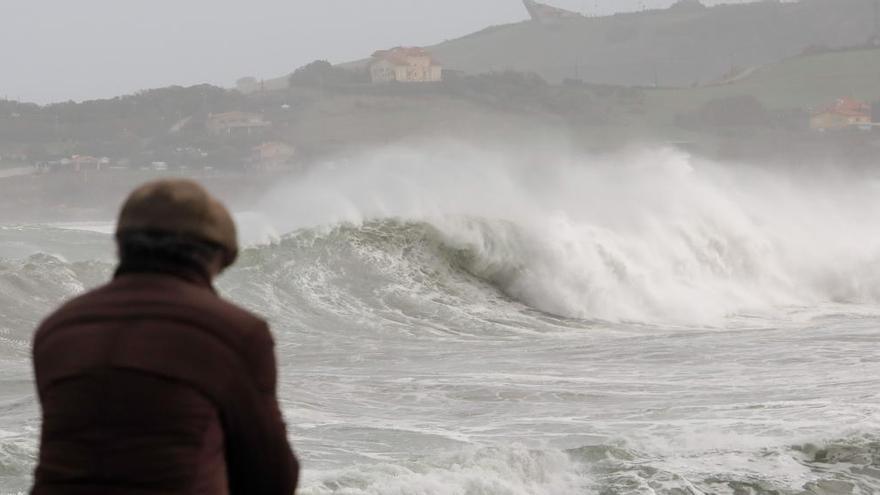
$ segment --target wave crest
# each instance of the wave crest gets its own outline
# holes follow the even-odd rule
[[[313,272],[307,277],[289,272],[280,282],[289,290],[300,292],[289,280],[304,281],[303,292],[319,278],[336,286],[317,289],[358,298],[375,289],[402,287],[435,300],[447,298],[449,305],[470,306],[474,301],[497,306],[505,299],[545,313],[582,320],[633,321],[662,324],[719,324],[735,314],[772,317],[778,312],[818,305],[873,303],[880,301],[880,265],[816,266],[802,270],[788,265],[784,252],[767,238],[749,237],[705,226],[698,229],[673,228],[636,235],[623,235],[592,225],[579,225],[560,217],[538,225],[458,216],[428,222],[391,219],[296,231],[274,246],[253,249],[244,259],[250,270],[260,270],[259,263],[270,263],[263,268],[272,272],[271,259],[289,268],[294,265]],[[327,271],[316,274],[317,266]]]

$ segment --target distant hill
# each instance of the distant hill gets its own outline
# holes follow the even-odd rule
[[[800,54],[808,47],[844,47],[865,43],[874,32],[874,0],[804,0],[795,4],[773,1],[702,8],[684,4],[668,9],[595,18],[566,19],[549,26],[534,21],[492,28],[429,48],[445,67],[471,73],[479,73],[496,70],[511,70],[537,73],[550,82],[557,83],[569,78],[594,83],[636,86],[687,86],[712,82],[733,70],[765,65]]]
[[[548,24],[532,21],[490,27],[467,36],[428,47],[444,68],[471,74],[510,70],[536,73],[552,84],[569,79],[579,79],[587,83],[629,86],[688,86],[709,84],[723,79],[727,75],[787,59],[814,48],[841,48],[865,44],[873,36],[880,36],[875,25],[874,0],[802,0],[795,2],[768,0],[751,3],[704,7],[695,0],[683,0],[668,9],[597,17],[575,17]],[[258,82],[255,78],[239,87],[246,92],[287,88],[287,76]],[[349,68],[364,67],[369,59],[340,65]]]
[[[722,79],[730,73],[777,62],[800,54],[812,47],[839,48],[865,44],[876,32],[874,17],[875,0],[803,0],[794,3],[769,0],[752,3],[703,7],[694,0],[687,0],[667,9],[592,18],[575,17],[548,24],[532,21],[493,27],[430,47],[431,51],[445,68],[472,74],[509,70],[537,73],[550,83],[558,83],[570,78],[590,83],[632,86],[681,86],[704,85]],[[250,90],[286,88],[287,76],[244,86]],[[367,59],[342,65],[349,68],[365,66]]]
[[[405,84],[373,85],[344,79],[353,73],[322,63],[300,72],[294,87],[248,95],[209,86],[163,88],[106,100],[43,106],[0,100],[0,168],[56,161],[76,155],[111,158],[135,169],[161,162],[183,167],[211,166],[219,170],[239,170],[251,157],[255,147],[269,142],[295,145],[303,161],[407,139],[438,137],[520,142],[520,137],[538,134],[567,136],[584,147],[611,148],[638,141],[708,143],[721,138],[754,145],[756,137],[772,131],[806,143],[817,140],[817,134],[809,131],[811,111],[828,106],[839,98],[849,97],[875,104],[880,103],[880,47],[811,51],[780,61],[730,73],[717,83],[688,87],[634,87],[582,83],[548,84],[539,77],[521,72],[498,72],[451,78],[441,84]],[[213,132],[209,125],[212,115],[230,112],[258,115],[258,120],[272,123],[252,133]],[[872,133],[856,133],[853,139],[872,140],[871,158],[880,146],[880,128]],[[777,147],[768,136],[756,152],[776,152]]]

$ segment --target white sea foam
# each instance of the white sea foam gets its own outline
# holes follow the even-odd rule
[[[304,466],[303,493],[455,495],[610,493],[625,495],[878,493],[880,390],[878,264],[878,184],[846,175],[763,169],[702,162],[670,149],[609,157],[476,150],[449,143],[433,148],[390,148],[363,156],[354,163],[318,168],[299,181],[277,187],[258,211],[239,216],[244,238],[254,241],[219,284],[221,293],[269,318],[276,337],[282,407]],[[0,435],[0,492],[27,490],[35,454],[38,410],[30,381],[27,345],[36,322],[62,300],[106,280],[112,269],[106,234],[38,227],[0,230],[0,365],[0,427],[11,435]]]
[[[519,444],[504,448],[471,448],[451,454],[428,456],[421,460],[403,464],[375,464],[313,474],[301,491],[305,495],[341,494],[350,495],[451,495],[459,494],[500,495],[550,495],[584,493],[590,483],[576,465],[564,452],[531,450]]]
[[[263,203],[266,221],[282,232],[298,228],[392,217],[430,222],[446,235],[449,244],[473,252],[472,272],[499,283],[505,292],[539,309],[568,316],[624,321],[716,324],[733,314],[772,314],[780,308],[805,307],[831,302],[875,304],[880,298],[880,229],[875,228],[880,206],[878,183],[829,173],[807,176],[797,171],[773,171],[704,162],[670,149],[633,152],[624,156],[604,157],[516,156],[500,151],[477,150],[449,143],[430,149],[387,148],[345,164],[316,168],[306,177],[278,188]]]

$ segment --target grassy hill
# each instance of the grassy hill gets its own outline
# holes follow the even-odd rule
[[[766,65],[799,55],[809,47],[840,48],[862,44],[874,33],[873,12],[875,0],[802,0],[795,3],[767,0],[759,2],[700,8],[674,8],[593,18],[568,19],[552,25],[528,21],[493,27],[430,47],[431,51],[445,68],[473,74],[508,70],[537,73],[550,83],[559,83],[566,79],[578,79],[588,83],[633,86],[680,86],[704,85],[718,80],[733,70]],[[247,86],[252,90],[286,88],[287,76]],[[367,59],[342,65],[349,68],[364,67]]]
[[[827,105],[841,97],[847,96],[871,102],[880,101],[880,48],[852,50],[800,56],[766,66],[755,71],[747,78],[728,84],[690,88],[655,89],[646,91],[646,116],[658,124],[671,121],[676,114],[695,111],[711,101],[747,95],[754,97],[769,110],[801,109],[808,110]]]
[[[597,18],[572,19],[551,26],[528,22],[495,28],[434,46],[430,49],[446,67],[472,73],[511,69],[524,72],[536,72],[550,82],[560,82],[568,77],[594,83],[642,86],[686,86],[710,83],[736,67],[745,68],[764,65],[800,54],[808,46],[844,47],[864,43],[873,32],[873,0],[803,0],[797,3],[763,2],[702,8],[675,8]]]

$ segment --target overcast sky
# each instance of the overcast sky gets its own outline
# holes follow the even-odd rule
[[[0,0],[0,15],[4,21],[0,30],[0,97],[41,103],[109,97],[149,88],[204,83],[232,86],[239,77],[273,78],[285,73],[318,58],[339,62],[362,58],[379,49],[399,45],[428,45],[476,31],[490,25],[522,21],[528,16],[520,0],[85,0]],[[592,14],[670,6],[675,0],[550,0],[553,5]],[[706,3],[734,3],[746,0],[720,0]]]

